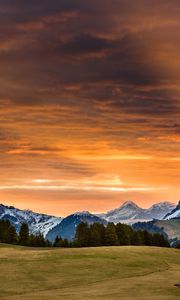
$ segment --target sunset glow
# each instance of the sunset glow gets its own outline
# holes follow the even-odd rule
[[[103,212],[121,205],[124,201],[132,200],[143,207],[147,207],[156,202],[165,201],[178,202],[180,195],[179,181],[180,176],[180,6],[177,0],[151,1],[144,0],[78,1],[15,1],[8,0],[0,2],[1,25],[0,46],[0,168],[0,202],[26,209],[62,216],[75,211],[86,210],[96,212]]]

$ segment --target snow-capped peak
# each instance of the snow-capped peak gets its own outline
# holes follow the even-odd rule
[[[137,208],[135,209],[140,208],[137,204],[132,201],[128,201],[124,202],[121,206],[120,209],[125,208]]]
[[[25,222],[28,223],[30,232],[34,233],[35,234],[40,232],[41,233],[45,236],[50,229],[51,229],[62,221],[62,217],[56,217],[38,213],[35,213],[30,210],[21,210],[16,208],[12,206],[6,206],[2,204],[0,204],[0,219],[4,219],[8,220],[13,224],[17,231],[20,229],[21,224]]]
[[[89,215],[91,215],[91,213],[87,211],[82,211],[78,212],[76,212],[72,215],[84,216]]]
[[[175,209],[175,205],[171,203],[167,202],[163,202],[152,205],[149,209],[144,209],[140,207],[132,201],[128,201],[118,208],[114,210],[112,210],[104,214],[100,215],[102,217],[107,220],[107,221],[116,223],[120,222],[127,223],[132,223],[130,224],[140,221],[149,221],[155,219],[162,219],[167,213],[171,212],[174,207]]]
[[[161,208],[161,209],[165,208],[170,207],[174,208],[175,206],[173,203],[169,202],[161,202],[159,203],[153,204],[149,209],[149,210],[155,208]]]
[[[169,213],[163,218],[166,220],[167,220],[175,218],[180,218],[180,201],[179,201],[176,207]]]

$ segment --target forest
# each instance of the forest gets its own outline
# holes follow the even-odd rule
[[[44,238],[44,236],[40,233],[35,235],[35,234],[30,233],[29,228],[27,223],[22,223],[20,229],[18,233],[13,225],[11,224],[9,220],[0,220],[0,242],[10,244],[33,247],[62,247],[66,248],[71,247],[89,247],[112,246],[122,246],[126,245],[147,246],[170,247],[170,245],[167,239],[164,235],[156,233],[152,234],[145,230],[133,230],[131,226],[124,224],[119,223],[115,225],[114,223],[109,223],[105,226],[99,223],[95,223],[90,225],[82,221],[77,227],[76,232],[74,239],[70,241],[64,238],[57,236],[53,244]]]

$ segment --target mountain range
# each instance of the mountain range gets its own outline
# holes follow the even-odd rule
[[[100,216],[100,217],[105,219],[106,221],[115,223],[122,222],[124,223],[131,224],[135,223],[139,221],[149,221],[155,219],[163,219],[164,216],[167,215],[172,212],[173,209],[175,209],[175,205],[169,202],[163,202],[152,205],[149,209],[144,209],[138,206],[138,205],[131,201],[126,201],[123,205],[116,209],[110,211],[106,213],[98,215]]]
[[[166,220],[167,222],[171,219],[180,217],[180,203],[176,206],[169,202],[163,202],[155,204],[149,208],[145,209],[140,207],[132,201],[127,201],[122,205],[118,208],[110,211],[106,213],[96,215],[88,212],[77,212],[66,217],[65,218],[52,216],[43,214],[35,213],[29,210],[21,210],[16,208],[12,206],[6,206],[0,203],[0,219],[5,219],[10,221],[15,227],[18,232],[23,221],[28,223],[30,232],[35,233],[33,234],[42,233],[47,240],[48,238],[51,242],[55,240],[56,236],[60,236],[69,240],[73,239],[75,234],[76,228],[81,221],[86,222],[89,224],[97,223],[101,223],[105,225],[108,222],[118,223],[118,222],[130,224],[138,223],[139,224],[143,224],[153,220]]]
[[[9,220],[16,229],[18,233],[20,228],[21,224],[25,222],[28,223],[30,232],[34,234],[42,233],[45,237],[49,231],[49,230],[58,224],[62,221],[62,217],[57,217],[51,216],[44,214],[35,213],[29,210],[21,210],[16,208],[12,206],[6,206],[2,204],[0,204],[0,219]]]
[[[152,233],[160,233],[166,235],[168,239],[170,242],[171,246],[176,246],[180,241],[180,200],[178,204],[169,214],[165,215],[163,219],[157,219],[152,221],[146,222],[138,222],[132,225],[132,227],[136,230],[146,230]]]

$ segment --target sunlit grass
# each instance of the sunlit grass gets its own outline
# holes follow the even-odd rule
[[[174,286],[175,283],[180,282],[180,250],[148,247],[109,247],[78,249],[36,249],[1,245],[0,250],[0,299],[15,300],[36,299],[40,300],[59,299],[143,299],[156,299],[160,300],[169,299],[179,299],[180,295],[180,288]]]

